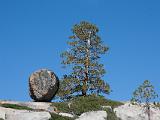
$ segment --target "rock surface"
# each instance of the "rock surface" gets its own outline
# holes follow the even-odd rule
[[[5,112],[0,109],[0,118],[5,120]]]
[[[4,115],[0,117],[1,118],[3,118],[5,120],[48,120],[52,117],[51,116],[48,112],[36,112],[24,110],[15,110],[13,109],[0,107],[0,114],[2,114]]]
[[[11,101],[0,101],[0,104],[14,104],[22,106],[24,106],[37,110],[35,109],[39,110],[37,109],[42,110],[43,110],[51,112],[54,112],[54,107],[51,107],[51,103],[47,102],[25,102]]]
[[[71,114],[67,113],[59,113],[59,115],[72,118],[75,117]]]
[[[35,72],[30,76],[29,81],[29,89],[31,98],[35,100],[35,101],[44,102],[50,102],[53,98],[57,92],[59,87],[59,81],[58,77],[54,74],[55,73],[51,71],[46,69],[43,69],[39,70]]]
[[[75,120],[107,120],[104,118],[107,118],[107,114],[106,111],[90,111],[92,112],[88,112],[81,114],[83,115],[80,115],[78,119]]]
[[[75,117],[73,113],[73,116],[72,114],[59,112],[57,113],[52,105],[52,103],[44,102],[26,102],[8,101],[0,101],[0,104],[15,104],[32,108],[34,110],[19,110],[8,108],[0,107],[0,118],[2,118],[5,120],[50,120],[48,119],[52,116],[48,113],[51,112],[58,114],[62,116]],[[125,102],[124,105],[114,108],[115,114],[116,112],[117,117],[121,118],[121,120],[147,120],[147,114],[145,113],[143,108],[137,105],[132,105],[131,103],[127,102]],[[106,120],[107,115],[106,111],[90,111],[92,112],[87,112],[80,115],[76,120]],[[153,108],[152,106],[151,111],[151,120],[160,120],[160,109],[158,108]],[[110,106],[101,106],[105,108],[110,108]]]
[[[115,111],[117,116],[123,120],[148,120],[147,114],[145,112],[143,108],[144,107],[141,107],[137,105],[132,105],[132,104],[128,102],[123,105],[118,107],[113,110]],[[151,120],[160,120],[160,110],[157,108],[151,108]]]

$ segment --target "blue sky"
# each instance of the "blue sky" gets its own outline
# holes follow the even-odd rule
[[[113,91],[110,95],[106,96],[111,99],[125,101],[130,99],[132,93],[145,79],[149,79],[156,89],[157,93],[160,93],[160,46],[160,4],[159,0],[135,0],[133,1],[125,0],[53,0],[41,1],[43,0],[0,0],[0,99],[16,100],[25,101],[31,100],[28,93],[28,79],[31,73],[40,68],[48,68],[54,71],[60,77],[68,71],[63,69],[62,70],[60,62],[61,60],[59,55],[62,51],[67,50],[67,46],[66,41],[68,40],[68,36],[72,35],[71,29],[73,25],[83,20],[96,24],[100,30],[99,34],[106,45],[110,47],[108,54],[104,55],[101,60],[101,61],[105,66],[107,73],[104,78],[111,86]]]

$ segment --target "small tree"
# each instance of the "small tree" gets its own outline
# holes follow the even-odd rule
[[[153,84],[152,86],[149,80],[145,80],[143,84],[138,87],[138,89],[137,89],[133,92],[133,96],[131,100],[131,102],[135,103],[133,102],[135,102],[139,104],[140,106],[142,102],[143,104],[144,102],[143,108],[144,106],[145,112],[146,112],[148,116],[148,120],[151,120],[150,113],[150,108],[151,104],[150,102],[156,98],[157,96],[158,98],[158,96],[155,91],[154,88]]]
[[[96,93],[94,94],[107,93],[107,95],[110,91],[110,87],[109,86],[102,78],[105,73],[105,70],[102,63],[101,65],[99,62],[100,56],[101,54],[105,54],[108,49],[103,43],[97,33],[98,33],[99,29],[94,25],[88,22],[84,21],[83,21],[78,24],[74,25],[72,29],[73,35],[69,37],[70,41],[67,42],[69,46],[69,47],[68,51],[64,51],[61,55],[62,59],[62,64],[65,65],[69,65],[72,70],[72,71],[69,75],[65,75],[62,79],[60,86],[59,94],[57,95],[63,96],[67,98],[72,95],[75,95],[81,93],[82,96],[86,96],[89,93]]]

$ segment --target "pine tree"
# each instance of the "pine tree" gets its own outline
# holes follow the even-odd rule
[[[67,65],[69,65],[72,69],[72,73],[64,76],[61,82],[59,93],[59,95],[68,97],[71,95],[76,95],[80,93],[81,93],[82,96],[86,96],[88,94],[94,94],[107,93],[107,95],[110,91],[110,87],[109,86],[102,78],[105,73],[104,65],[99,63],[100,55],[106,53],[108,49],[103,43],[98,35],[99,29],[94,25],[88,22],[84,21],[83,21],[78,24],[74,25],[72,29],[73,35],[69,37],[70,41],[67,42],[69,46],[69,50],[64,52],[61,54],[62,60],[62,64],[66,66]]]
[[[139,104],[140,106],[142,102],[143,103],[144,103],[145,112],[146,112],[148,116],[148,120],[151,120],[150,115],[150,109],[151,105],[150,102],[156,98],[157,96],[158,98],[158,96],[155,91],[154,88],[153,84],[152,86],[149,80],[145,80],[143,84],[138,87],[138,89],[137,89],[133,92],[133,96],[131,100],[131,102],[135,103],[133,102],[135,102]]]

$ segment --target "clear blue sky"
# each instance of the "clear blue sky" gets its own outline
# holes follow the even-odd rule
[[[145,79],[149,79],[156,88],[157,92],[160,93],[160,6],[159,0],[84,0],[29,0],[0,0],[0,99],[18,100],[25,101],[31,100],[28,94],[28,79],[31,73],[40,68],[48,68],[52,70],[60,77],[68,71],[61,68],[60,59],[60,53],[65,50],[67,50],[67,46],[66,41],[68,40],[68,36],[72,35],[71,30],[73,25],[83,20],[89,21],[97,25],[100,30],[99,34],[106,45],[110,46],[110,50],[107,55],[103,56],[101,61],[105,66],[107,73],[104,78],[111,86],[113,92],[107,97],[116,100],[129,100],[132,93],[138,85],[142,83]]]

